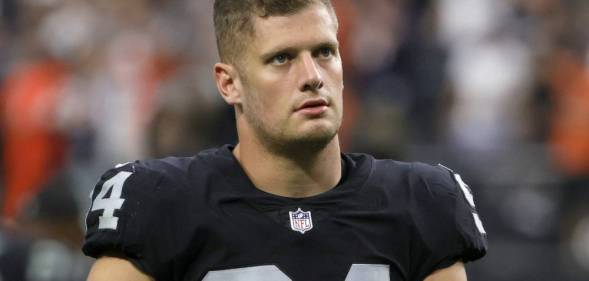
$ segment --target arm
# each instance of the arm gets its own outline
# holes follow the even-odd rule
[[[123,281],[154,281],[151,277],[140,271],[132,264],[128,261],[124,259],[113,257],[101,257],[93,265],[88,276],[87,281],[114,281],[118,280]]]
[[[453,265],[449,267],[437,270],[428,276],[424,281],[467,281],[467,278],[464,265],[462,262],[458,262]]]

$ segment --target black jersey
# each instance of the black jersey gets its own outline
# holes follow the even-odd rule
[[[233,155],[231,145],[209,150],[189,158],[169,158],[124,164],[105,172],[92,194],[92,204],[87,217],[87,230],[83,251],[93,257],[115,253],[124,256],[141,270],[158,280],[207,281],[299,281],[328,280],[349,281],[422,280],[437,269],[449,266],[457,261],[469,261],[480,258],[486,251],[486,235],[475,209],[470,191],[458,175],[443,167],[376,159],[364,154],[342,154],[345,172],[339,184],[327,192],[307,198],[290,198],[273,195],[257,189],[249,179]]]

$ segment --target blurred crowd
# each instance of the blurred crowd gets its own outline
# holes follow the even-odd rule
[[[333,0],[340,19],[340,37],[346,85],[344,96],[345,118],[340,135],[344,151],[370,153],[379,157],[444,164],[461,173],[477,197],[478,208],[489,235],[490,251],[485,259],[467,268],[471,280],[484,281],[546,280],[589,281],[589,65],[589,0]],[[202,149],[236,142],[233,111],[218,96],[211,69],[217,58],[212,18],[212,0],[0,0],[0,240],[0,281],[83,281],[92,262],[79,252],[84,230],[83,221],[89,203],[88,194],[102,172],[118,163],[170,155],[191,155]]]

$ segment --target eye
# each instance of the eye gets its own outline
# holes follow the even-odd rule
[[[282,65],[286,63],[287,63],[290,58],[287,54],[278,54],[271,58],[270,63],[274,64],[275,65]]]
[[[328,47],[323,47],[318,50],[318,56],[322,58],[328,58],[332,56],[335,52],[332,48]]]

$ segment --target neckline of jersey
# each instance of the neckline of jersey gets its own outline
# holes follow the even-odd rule
[[[362,154],[341,154],[343,163],[345,165],[344,174],[336,186],[322,193],[308,197],[296,198],[277,195],[262,190],[255,186],[251,180],[247,175],[241,165],[232,152],[235,146],[228,144],[221,147],[219,151],[223,159],[225,159],[219,169],[224,176],[223,178],[245,195],[257,197],[276,202],[276,201],[287,204],[294,203],[301,203],[310,204],[314,202],[322,202],[342,196],[349,193],[354,193],[362,189],[373,170],[373,161],[369,156]]]

